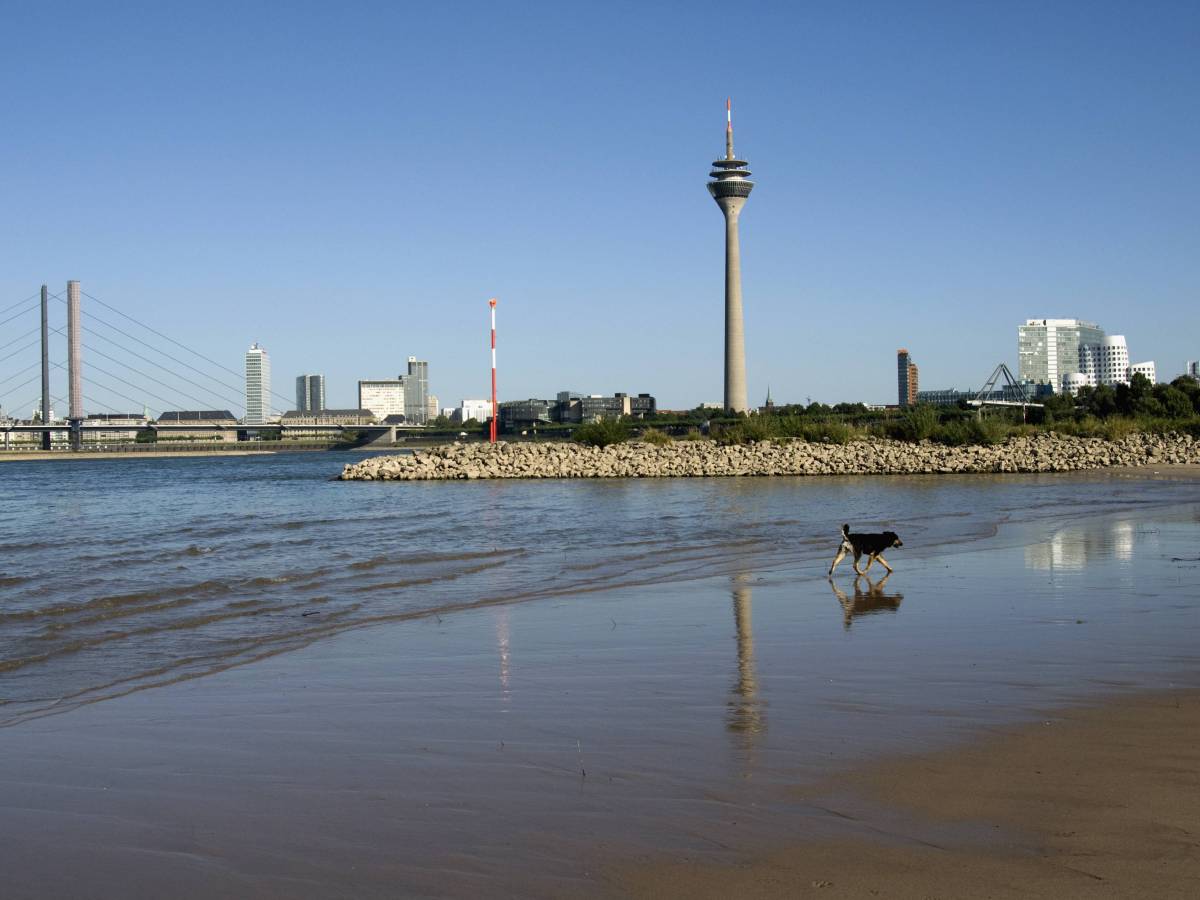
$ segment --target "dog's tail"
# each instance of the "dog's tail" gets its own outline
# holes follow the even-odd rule
[[[849,533],[849,524],[844,524],[842,528],[842,532],[844,536],[848,537]]]

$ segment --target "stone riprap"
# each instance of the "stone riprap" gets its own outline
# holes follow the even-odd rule
[[[1179,463],[1200,465],[1200,441],[1189,436],[1136,434],[1118,441],[1064,437],[1052,433],[1011,439],[1001,445],[950,447],[929,442],[911,443],[876,439],[842,445],[791,441],[722,446],[712,441],[680,441],[661,446],[642,443],[621,443],[601,449],[574,443],[536,443],[456,444],[403,454],[376,457],[345,466],[341,480],[418,480],[539,478],[704,477],[802,475],[1061,472],[1119,466],[1140,466]]]

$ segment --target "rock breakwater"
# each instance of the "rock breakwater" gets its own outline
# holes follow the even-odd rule
[[[1186,435],[1133,434],[1119,441],[1066,437],[1050,433],[1016,438],[999,445],[950,447],[928,442],[913,443],[885,440],[853,442],[843,445],[792,441],[723,446],[713,441],[679,441],[661,446],[642,443],[614,444],[602,449],[574,443],[536,443],[456,444],[399,455],[380,456],[345,466],[341,480],[428,480],[526,478],[737,477],[800,475],[1062,472],[1120,466],[1200,464],[1200,441]]]

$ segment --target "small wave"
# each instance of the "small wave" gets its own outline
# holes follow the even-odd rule
[[[356,571],[369,571],[384,566],[396,564],[415,565],[464,561],[495,558],[501,556],[519,556],[524,554],[524,549],[506,550],[497,549],[488,551],[472,551],[457,553],[426,553],[376,557],[352,563],[347,567]]]
[[[212,598],[230,592],[230,585],[218,580],[210,580],[191,585],[183,585],[133,593],[102,596],[77,603],[59,603],[49,606],[10,612],[0,612],[0,622],[12,620],[32,620],[44,617],[66,616],[122,608],[134,608],[147,604],[156,605],[172,598],[191,600]]]

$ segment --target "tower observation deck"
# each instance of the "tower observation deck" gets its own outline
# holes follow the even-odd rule
[[[754,187],[746,161],[738,159],[734,156],[731,114],[731,102],[727,102],[726,157],[714,161],[707,188],[723,212],[726,222],[725,319],[725,363],[724,410],[743,413],[748,410],[746,383],[738,223],[741,209]]]

